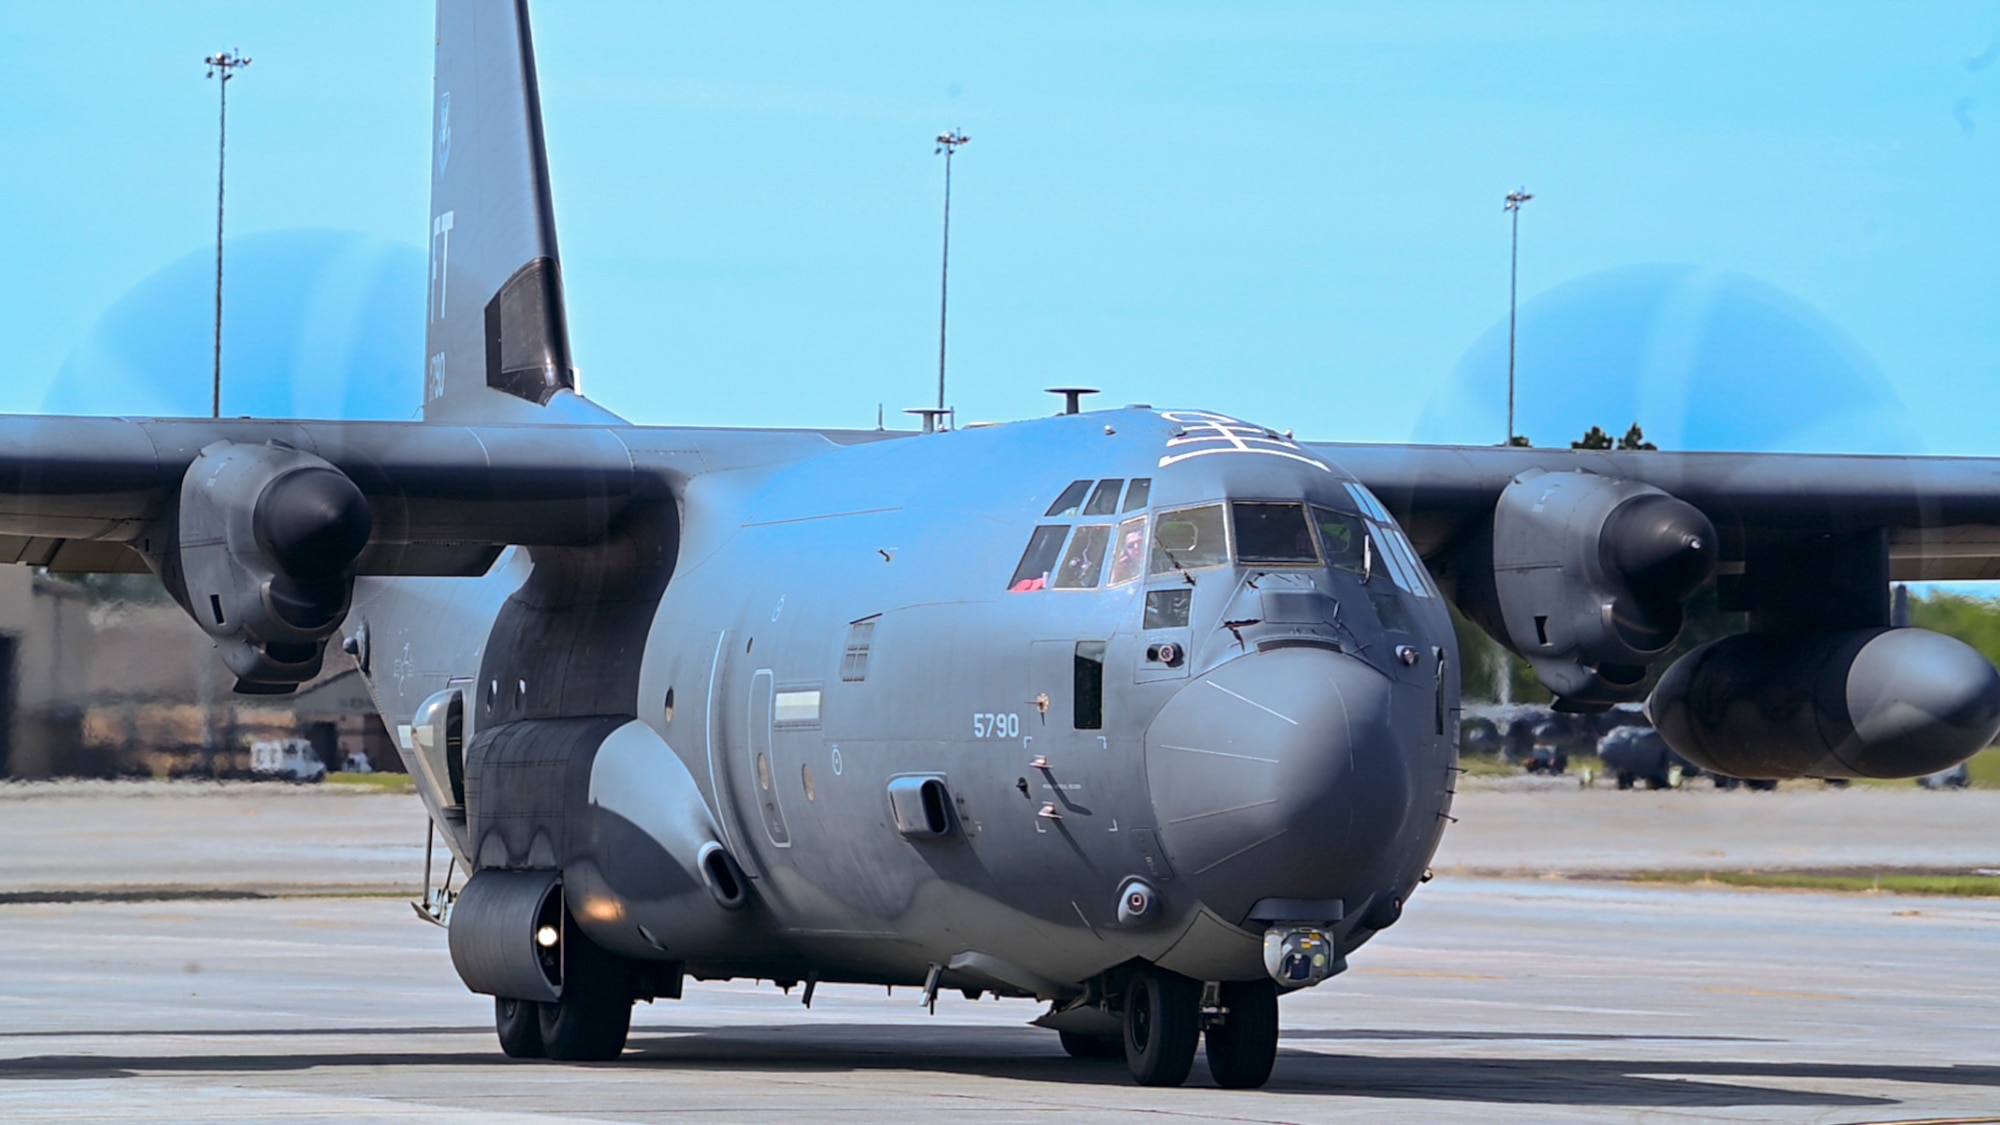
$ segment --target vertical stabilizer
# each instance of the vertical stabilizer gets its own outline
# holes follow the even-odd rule
[[[611,417],[576,397],[526,0],[440,0],[437,11],[432,144],[424,417],[462,421],[600,420]]]

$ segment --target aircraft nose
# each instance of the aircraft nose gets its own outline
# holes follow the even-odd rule
[[[1395,686],[1384,674],[1353,657],[1327,649],[1299,647],[1245,655],[1193,679],[1171,698],[1149,728],[1145,741],[1148,782],[1162,843],[1175,876],[1191,886],[1202,902],[1231,922],[1240,921],[1261,898],[1342,899],[1353,909],[1361,898],[1378,890],[1411,811],[1412,784],[1393,719]]]

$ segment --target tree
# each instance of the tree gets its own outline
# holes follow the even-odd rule
[[[2000,600],[1940,590],[1933,590],[1926,594],[1910,597],[1910,620],[1912,624],[1957,638],[1986,655],[1988,659],[2000,664]]]
[[[1572,442],[1570,447],[1574,449],[1591,450],[1607,450],[1612,448],[1613,442],[1610,436],[1600,427],[1593,424],[1580,440]]]
[[[1507,444],[1512,447],[1530,447],[1532,444],[1527,435],[1518,434],[1513,436],[1509,439]]]
[[[1625,435],[1618,440],[1617,449],[1624,451],[1656,451],[1659,446],[1646,440],[1639,424],[1635,421],[1628,430]]]

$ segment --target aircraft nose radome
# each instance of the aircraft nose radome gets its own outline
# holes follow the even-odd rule
[[[1392,721],[1392,682],[1356,658],[1321,649],[1294,648],[1243,656],[1191,681],[1171,698],[1146,733],[1146,765],[1158,830],[1177,878],[1186,880],[1209,908],[1236,922],[1262,897],[1321,899],[1365,895],[1375,889],[1368,874],[1393,848],[1410,811],[1410,785]]]

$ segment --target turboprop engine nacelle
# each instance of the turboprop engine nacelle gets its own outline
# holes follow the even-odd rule
[[[372,532],[372,515],[366,498],[349,478],[320,457],[274,442],[261,445],[218,442],[204,448],[183,477],[169,584],[198,624],[217,641],[224,662],[238,678],[238,692],[285,693],[319,673],[327,640],[335,633],[349,609],[357,559]]]
[[[1683,599],[1712,573],[1717,553],[1715,529],[1703,512],[1655,487],[1590,473],[1530,470],[1510,482],[1496,505],[1492,527],[1490,590],[1472,592],[1466,609],[1487,631],[1530,662],[1542,682],[1574,709],[1592,709],[1639,697],[1648,664],[1672,645],[1683,624]]]
[[[2000,673],[1982,654],[1954,638],[1908,627],[1805,636],[1746,634],[1725,638],[1694,650],[1667,669],[1647,704],[1648,715],[1671,746],[1694,764],[1722,774],[1751,779],[1918,777],[1950,768],[1988,745],[2000,729]]]

